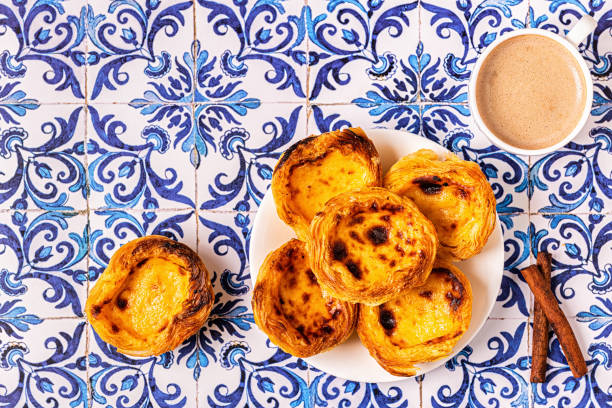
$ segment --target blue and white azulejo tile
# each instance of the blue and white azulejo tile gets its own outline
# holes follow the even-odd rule
[[[205,139],[205,150],[202,150],[202,163],[197,170],[198,188],[198,209],[205,211],[223,210],[244,212],[256,211],[269,186],[274,166],[281,154],[292,144],[306,136],[306,106],[302,104],[264,104],[238,112],[230,105],[196,105],[195,109],[198,125],[207,129],[201,133]],[[220,115],[222,120],[216,119]]]
[[[54,211],[43,212],[8,211],[0,213],[0,240],[2,260],[0,271],[0,308],[7,321],[6,330],[10,331],[28,324],[29,315],[37,318],[82,317],[86,297],[87,281],[87,216],[79,213]]]
[[[86,32],[86,9],[83,1],[53,1],[4,1],[0,6],[0,24],[2,28],[0,38],[0,98],[0,103],[13,103],[25,99],[33,99],[42,103],[85,102],[85,67],[87,59]]]
[[[192,105],[165,105],[149,106],[148,109],[158,109],[158,114],[164,117],[142,115],[138,110],[128,105],[106,104],[93,104],[88,107],[89,112],[87,153],[90,194],[90,208],[133,208],[146,209],[195,207],[195,169],[189,160],[194,146],[192,136]]]
[[[416,101],[418,92],[418,62],[417,51],[419,31],[418,1],[391,2],[375,1],[366,2],[350,1],[345,2],[337,1],[315,1],[309,3],[304,10],[305,26],[309,43],[309,99],[321,103],[338,103],[355,102],[359,98],[367,98],[374,103],[408,103]]]
[[[179,0],[156,0],[141,2],[124,1],[102,2],[91,2],[87,7],[88,65],[87,70],[88,99],[94,102],[116,102],[127,103],[137,99],[144,99],[149,103],[168,103],[191,102],[193,98],[193,57],[191,53],[191,44],[193,40],[193,6],[191,1]]]
[[[86,209],[86,175],[84,146],[85,136],[85,111],[83,106],[73,105],[41,105],[23,101],[21,105],[0,105],[0,208],[17,210],[38,209],[49,211],[69,211]]]

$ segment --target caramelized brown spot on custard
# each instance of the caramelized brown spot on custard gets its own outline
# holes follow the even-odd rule
[[[111,326],[111,330],[115,333],[117,333],[121,330],[113,323]]]
[[[428,291],[425,291],[419,292],[419,296],[429,299],[431,299],[432,295],[432,291],[426,290]]]
[[[441,180],[438,176],[424,176],[413,179],[413,184],[419,185],[419,187],[425,194],[430,195],[438,194],[442,191]]]
[[[308,303],[309,300],[311,295],[308,293],[303,293],[302,296],[302,300],[304,303]]]
[[[342,241],[338,240],[333,243],[332,250],[332,255],[333,259],[337,261],[341,261],[345,259],[347,256],[347,249],[345,243]]]
[[[388,229],[384,226],[376,226],[369,229],[367,233],[368,238],[375,246],[381,245],[387,242],[389,233]]]
[[[316,281],[316,277],[310,268],[306,272],[307,275],[309,279],[312,284],[318,284],[317,279]]]
[[[457,191],[457,196],[462,199],[466,199],[468,196],[469,195],[467,191],[462,188],[458,188]]]
[[[396,214],[396,213],[404,210],[404,207],[400,205],[390,204],[384,204],[382,207],[383,210],[388,211],[393,215]],[[387,217],[389,216],[385,216],[383,217]]]
[[[457,311],[463,302],[465,293],[465,288],[461,282],[452,272],[445,268],[433,268],[432,273],[444,275],[444,281],[451,284],[451,290],[447,292],[445,296],[449,303],[449,305],[453,311]]]
[[[400,254],[400,256],[405,256],[405,251],[398,245],[395,246],[395,251],[399,253],[397,254]]]
[[[361,238],[358,234],[358,233],[354,231],[350,231],[349,234],[352,239],[361,244],[363,244],[363,240]]]
[[[349,261],[345,263],[345,264],[350,273],[357,279],[361,279],[362,277],[362,272],[357,264],[356,265],[353,261]]]
[[[394,316],[392,312],[384,307],[382,304],[379,308],[379,322],[385,331],[386,336],[391,336],[397,324]]]
[[[121,310],[122,310],[126,309],[127,305],[127,300],[123,298],[119,297],[117,297],[115,302],[117,307]]]
[[[96,317],[100,314],[102,306],[100,305],[94,305],[92,308],[92,314],[95,318]]]
[[[360,224],[364,222],[364,217],[360,215],[356,215],[358,216],[354,216],[348,223],[348,226],[352,226]]]

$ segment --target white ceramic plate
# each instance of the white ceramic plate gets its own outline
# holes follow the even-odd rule
[[[503,236],[498,219],[495,229],[481,253],[465,261],[456,264],[465,274],[471,282],[474,297],[472,319],[467,331],[454,348],[453,353],[446,358],[417,365],[421,375],[438,367],[467,345],[482,327],[493,307],[500,287],[503,271],[504,259]],[[361,343],[355,332],[348,341],[326,352],[304,360],[318,369],[338,377],[350,380],[364,382],[388,382],[401,380],[406,377],[397,377],[387,372],[369,355],[368,351]],[[276,249],[295,236],[293,230],[283,223],[278,217],[271,192],[269,189],[260,206],[254,222],[250,243],[250,270],[252,281],[256,281],[257,274],[267,254]],[[421,148],[428,148],[442,154],[448,151],[443,147],[425,138],[405,132],[385,129],[370,129],[365,132],[373,141],[381,157],[383,172],[400,158]]]

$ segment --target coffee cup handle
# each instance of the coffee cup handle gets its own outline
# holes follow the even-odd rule
[[[581,18],[567,34],[566,39],[570,41],[577,48],[581,42],[590,34],[595,30],[598,24],[594,18],[589,15],[583,15]]]

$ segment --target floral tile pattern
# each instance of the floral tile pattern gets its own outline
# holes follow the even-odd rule
[[[191,137],[191,115],[192,107],[188,105],[171,105],[147,106],[147,109],[159,109],[159,114],[168,116],[147,118],[128,105],[89,105],[88,138],[87,153],[91,208],[135,208],[146,209],[195,207],[195,171],[189,160],[193,147],[193,141]]]
[[[439,369],[424,376],[422,390],[423,406],[431,406],[436,408],[452,406],[500,406],[529,407],[529,378],[530,358],[527,348],[527,322],[523,320],[508,319],[504,320],[488,320],[483,329],[472,342]]]
[[[610,1],[562,0],[423,1],[357,0],[111,0],[15,0],[0,2],[0,400],[0,406],[147,407],[482,407],[609,407],[612,403],[612,232],[610,209],[612,202],[612,50],[612,6]],[[252,286],[248,256],[251,228],[280,153],[298,139],[347,126],[392,128],[421,135],[480,165],[493,187],[504,237],[505,269],[497,301],[489,319],[474,341],[440,368],[425,375],[388,384],[355,383],[322,372],[276,348],[255,325],[250,302]],[[580,136],[558,151],[539,157],[518,156],[496,149],[475,126],[467,104],[467,85],[474,62],[493,40],[511,30],[537,26],[564,35],[585,13],[595,17],[599,27],[578,47],[591,70],[595,92],[591,116]],[[216,297],[210,318],[198,332],[174,350],[156,358],[134,358],[123,355],[97,337],[82,312],[89,290],[103,271],[115,249],[129,240],[149,234],[162,234],[196,249],[209,269]],[[561,308],[568,314],[588,363],[589,375],[578,380],[573,379],[555,336],[551,335],[546,384],[529,385],[532,295],[519,272],[544,249],[554,254],[552,285]]]
[[[82,317],[86,297],[87,279],[87,219],[85,215],[72,212],[39,212],[12,211],[0,213],[0,240],[2,247],[2,264],[0,271],[0,307],[3,311],[0,316],[4,315],[15,320],[11,320],[13,328],[8,327],[9,332],[21,327],[27,330],[27,326],[21,326],[20,319],[39,318],[64,317]]]
[[[313,407],[353,406],[364,407],[389,407],[393,408],[402,407],[414,407],[419,406],[419,400],[421,377],[389,383],[362,383],[342,379],[311,368],[311,388],[313,392]]]
[[[193,84],[191,84],[191,92],[179,88],[187,77],[192,80],[193,66],[193,59],[190,52],[190,46],[193,39],[193,7],[191,1],[152,1],[140,3],[127,1],[101,2],[91,2],[87,9],[88,65],[88,96],[91,101],[100,102],[130,102],[134,96],[143,94],[150,102],[192,102]]]
[[[4,330],[7,321],[10,317],[0,317],[0,327],[4,329],[0,332],[0,366],[2,370],[2,394],[0,394],[0,403],[6,407],[29,406],[67,406],[85,408],[89,406],[89,396],[87,383],[86,338],[87,322],[75,319],[41,320],[30,315],[22,319],[17,332],[13,332]]]
[[[418,59],[416,55],[419,34],[417,1],[392,2],[314,1],[305,8],[305,23],[309,43],[310,85],[309,96],[311,101],[324,102],[355,102],[364,95],[375,103],[390,103],[415,102],[418,92]]]
[[[41,105],[21,100],[22,104],[12,105],[0,105],[0,152],[2,159],[2,167],[0,175],[0,208],[21,210],[38,209],[53,211],[86,210],[86,177],[84,143],[85,137],[85,112],[83,106],[73,105]]]
[[[202,210],[256,211],[270,183],[274,165],[284,150],[296,141],[306,137],[306,106],[299,104],[263,104],[238,114],[228,105],[196,105],[196,113],[198,125],[210,129],[205,135],[207,153],[197,171],[198,185],[198,207]],[[217,120],[219,114],[224,118],[224,122]],[[211,171],[211,163],[215,170]]]
[[[603,113],[599,108],[594,108],[586,126],[576,138],[561,149],[543,156],[536,156],[532,158],[532,165],[530,171],[530,192],[533,212],[550,213],[568,212],[573,213],[584,212],[600,213],[605,212],[612,204],[612,164],[609,159],[612,148],[612,134]]]
[[[1,101],[5,103],[18,103],[27,97],[42,103],[75,102],[83,102],[85,98],[85,66],[88,61],[86,33],[87,15],[84,2],[53,0],[51,1],[25,1],[3,2],[0,8],[0,23],[2,27],[2,44],[0,48]]]
[[[609,356],[612,351],[606,332],[612,328],[612,321],[597,320],[586,316],[575,320],[570,318],[570,323],[586,360],[589,373],[578,380],[573,377],[556,337],[552,331],[549,337],[549,354],[547,364],[546,383],[538,384],[532,384],[534,407],[544,407],[564,405],[582,407],[590,406],[603,407],[612,403],[612,396],[609,391],[612,384],[612,367]]]
[[[196,97],[196,102],[205,102],[211,99],[217,99],[227,90],[228,100],[235,101],[241,98],[241,94],[255,95],[261,100],[268,102],[303,102],[307,91],[306,73],[309,59],[306,50],[306,40],[305,21],[307,15],[302,2],[294,1],[232,2],[234,3],[203,0],[196,0],[196,36],[202,43],[202,47],[208,59],[209,69],[214,64],[219,76],[217,80],[242,84],[242,91],[229,95],[233,86],[214,93],[210,91],[210,83],[199,76]],[[262,88],[261,84],[265,84],[266,92],[261,92]]]
[[[471,73],[471,69],[479,55],[486,47],[498,37],[511,30],[524,27],[524,20],[527,10],[527,1],[516,0],[493,2],[480,2],[458,1],[454,4],[443,0],[421,1],[420,13],[421,25],[421,43],[418,50],[421,87],[421,97],[424,101],[457,103],[467,101],[467,84]]]

